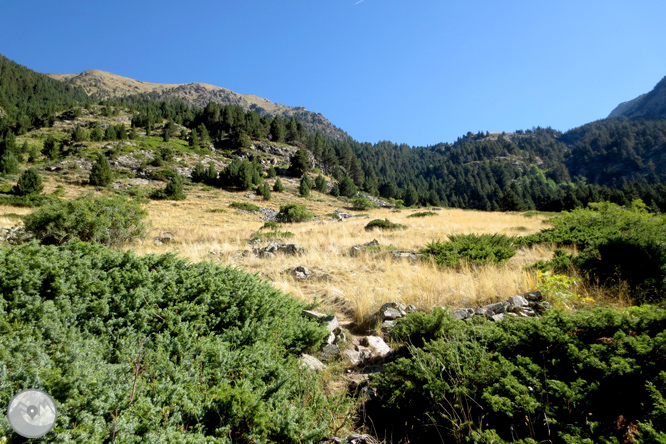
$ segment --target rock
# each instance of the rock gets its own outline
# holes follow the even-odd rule
[[[407,258],[412,260],[416,260],[425,256],[424,255],[423,253],[420,253],[415,250],[395,250],[389,252],[392,256],[392,257],[396,259],[400,259]]]
[[[539,302],[543,300],[543,295],[540,291],[536,291],[534,292],[530,292],[523,294],[523,297],[529,301],[535,302]]]
[[[347,338],[344,332],[340,332],[340,333],[335,334],[335,338],[334,343],[337,344],[345,343],[347,340]]]
[[[395,321],[391,320],[387,320],[383,322],[382,323],[381,327],[384,329],[389,329],[395,327],[396,323]]]
[[[343,356],[348,359],[352,366],[357,366],[370,359],[373,357],[372,349],[360,346],[358,346],[354,349],[346,349],[342,351]]]
[[[458,318],[456,319],[464,320],[469,318],[473,316],[475,312],[474,309],[460,309],[458,310],[457,310],[452,313],[453,317]]]
[[[394,308],[387,308],[381,312],[383,316],[383,320],[395,320],[403,317],[403,315],[398,309]]]
[[[155,245],[160,245],[167,244],[173,242],[173,237],[172,233],[166,232],[168,233],[161,234],[156,238],[154,240]]]
[[[327,344],[334,344],[336,339],[336,335],[334,332],[330,332],[330,333],[327,339]]]
[[[326,361],[330,361],[338,357],[341,353],[340,347],[337,345],[329,344],[325,346],[318,354],[319,359]]]
[[[350,435],[345,438],[333,437],[326,439],[322,444],[377,444],[377,442],[372,436],[365,434],[355,434]],[[376,391],[372,397],[376,396]]]
[[[368,336],[361,339],[361,344],[365,346],[370,347],[375,350],[376,356],[384,358],[390,355],[391,351],[390,347],[386,344],[382,338],[378,336]]]
[[[494,314],[500,314],[505,313],[506,309],[506,308],[509,304],[506,302],[500,302],[496,303],[487,305],[484,307],[488,315],[490,316]]]
[[[275,222],[277,221],[277,217],[278,211],[275,210],[270,208],[260,207],[259,213],[260,212],[262,216],[262,220]]]
[[[18,245],[28,241],[34,237],[32,234],[26,232],[24,228],[16,226],[9,228],[0,228],[0,242],[5,242],[11,245]]]
[[[502,321],[504,318],[504,313],[499,313],[501,314],[495,314],[490,317],[490,320],[496,322]]]
[[[308,279],[313,276],[313,272],[307,268],[303,266],[299,266],[291,270],[291,274],[297,279],[301,279],[305,280]]]
[[[246,197],[250,199],[254,199],[258,196],[255,194],[250,193],[252,194],[248,194],[244,197]]]
[[[303,354],[300,359],[301,361],[300,368],[307,368],[313,371],[322,371],[326,369],[326,366],[319,360],[315,357],[307,354]]]
[[[352,246],[350,250],[350,256],[355,257],[366,248],[369,247],[378,246],[381,244],[376,239],[372,239],[374,240],[365,244]]]
[[[355,217],[352,214],[346,213],[337,209],[333,211],[336,215],[337,213],[338,219],[343,219]]]
[[[417,310],[416,306],[412,304],[410,304],[405,308],[406,312],[416,312]]]
[[[432,207],[431,210],[436,211],[441,211],[442,209],[443,208],[436,207]]]
[[[529,305],[529,302],[522,296],[514,296],[510,298],[509,297],[508,301],[511,307],[525,307]]]
[[[260,257],[268,257],[265,253],[271,253],[274,255],[277,253],[281,253],[289,255],[300,255],[305,253],[306,251],[303,247],[297,244],[285,244],[271,243],[267,246],[262,248],[257,248],[253,250],[256,255]]]
[[[327,329],[332,332],[339,328],[339,323],[336,316],[330,315],[326,315],[326,314],[310,310],[302,310],[304,315],[311,318],[316,319],[321,323],[326,325]]]

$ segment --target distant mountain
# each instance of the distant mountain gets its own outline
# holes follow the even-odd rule
[[[323,135],[336,140],[351,140],[350,136],[341,129],[335,126],[321,114],[309,111],[302,107],[291,107],[276,103],[254,95],[247,95],[239,94],[227,89],[202,83],[172,84],[160,84],[144,82],[98,70],[89,70],[78,74],[47,74],[51,77],[73,86],[80,86],[94,98],[101,100],[110,98],[134,95],[148,95],[155,100],[166,100],[177,98],[182,100],[191,105],[203,107],[211,101],[221,104],[237,105],[254,111],[262,115],[273,116],[277,114],[287,118],[295,117],[303,124],[308,131],[314,133],[318,131]]]
[[[624,102],[619,105],[610,113],[609,118],[620,117],[658,119],[666,119],[666,77],[664,77],[655,87],[651,92],[642,95],[630,101]]]

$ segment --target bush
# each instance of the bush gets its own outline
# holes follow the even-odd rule
[[[113,180],[113,174],[109,163],[107,159],[103,154],[99,154],[96,161],[93,165],[90,174],[89,179],[89,183],[94,186],[98,186],[105,187],[111,184]]]
[[[307,198],[311,197],[310,196],[310,189],[309,182],[307,179],[307,175],[304,175],[300,182],[299,188],[299,192],[300,196]]]
[[[666,430],[665,396],[666,392],[666,356],[663,352],[666,310],[646,306],[623,313],[610,309],[585,310],[568,314],[556,310],[548,311],[542,318],[520,319],[509,318],[499,324],[475,318],[472,322],[460,322],[442,309],[431,314],[415,313],[398,322],[393,331],[394,339],[410,343],[407,357],[385,365],[385,372],[372,377],[371,382],[379,396],[365,407],[367,422],[381,436],[392,436],[396,443],[409,435],[409,442],[510,442],[607,443],[630,442],[627,437],[665,436]],[[648,439],[633,442],[663,442]]]
[[[42,178],[35,168],[30,168],[22,173],[18,180],[17,184],[14,188],[14,193],[19,196],[26,196],[38,194],[42,192],[44,187],[42,182]]]
[[[359,196],[351,200],[353,210],[362,211],[377,207],[367,198],[362,196]]]
[[[277,221],[282,222],[288,223],[297,222],[301,222],[311,220],[315,215],[314,213],[307,211],[304,205],[300,204],[288,204],[280,207],[280,210],[276,217]]]
[[[272,221],[268,221],[264,223],[264,225],[260,228],[263,229],[269,229],[276,230],[279,228],[279,224],[276,222]]]
[[[323,175],[321,174],[320,174],[316,177],[315,182],[315,186],[316,190],[322,193],[326,193],[327,191],[327,182]]]
[[[277,178],[273,186],[273,191],[278,192],[282,192],[284,191],[284,187],[280,179],[281,178]]]
[[[59,247],[31,244],[12,248],[0,248],[0,332],[4,397],[35,385],[51,394],[58,402],[58,425],[55,433],[44,438],[50,442],[110,442],[115,430],[115,442],[256,443],[278,442],[291,444],[322,441],[335,434],[337,426],[330,419],[332,414],[351,415],[350,403],[341,396],[327,395],[325,381],[316,374],[299,368],[299,354],[318,349],[328,332],[316,322],[300,315],[306,306],[269,285],[257,276],[205,262],[193,263],[170,254],[138,256],[130,252],[114,252],[97,245],[74,243]],[[0,422],[0,437],[12,434],[7,421]]]
[[[146,227],[143,220],[147,214],[136,202],[129,201],[121,197],[110,198],[88,195],[69,201],[57,201],[49,203],[33,213],[26,216],[24,220],[26,231],[31,233],[45,244],[54,244],[59,245],[74,240],[98,243],[113,246],[120,246],[124,244],[144,237],[146,233]]]
[[[376,219],[371,221],[365,226],[365,230],[369,231],[376,228],[388,230],[405,229],[407,228],[407,226],[392,222],[387,219],[381,220],[383,219]]]
[[[153,199],[184,200],[186,197],[183,191],[183,184],[182,177],[177,172],[170,180],[166,185],[165,189],[161,190],[156,190],[151,196]]]
[[[420,218],[430,216],[435,216],[438,214],[437,213],[429,211],[425,212],[421,212],[413,213],[407,216],[409,218]]]
[[[261,208],[256,205],[252,204],[243,202],[232,202],[229,206],[240,210],[249,211],[259,211],[260,209]]]
[[[258,187],[258,191],[261,196],[262,196],[264,200],[270,200],[271,198],[271,192],[269,184],[265,181],[263,184]]]
[[[251,240],[256,240],[277,239],[286,239],[294,237],[294,233],[287,231],[274,230],[267,232],[256,232],[251,236]]]
[[[606,285],[612,286],[622,281],[626,282],[631,289],[631,296],[638,301],[656,301],[666,298],[666,217],[662,215],[658,216],[648,212],[642,202],[636,200],[629,209],[609,203],[590,204],[588,209],[579,209],[553,218],[548,221],[554,226],[535,235],[527,236],[519,241],[528,244],[540,242],[561,245],[576,245],[580,251],[578,255],[557,254],[550,262],[540,262],[534,265],[542,270],[565,271],[570,266]]]
[[[470,234],[466,235],[449,235],[449,242],[434,241],[427,245],[421,252],[433,258],[437,265],[444,266],[460,266],[464,264],[484,265],[489,264],[497,265],[505,262],[515,255],[516,249],[514,238],[499,234]]]

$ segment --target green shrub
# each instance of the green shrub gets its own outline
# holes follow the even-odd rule
[[[186,197],[183,191],[183,184],[182,177],[176,173],[167,184],[163,190],[156,190],[151,196],[153,199],[184,200]]]
[[[309,180],[307,179],[307,175],[304,175],[300,182],[299,189],[299,195],[302,197],[309,198],[310,196],[310,191]]]
[[[45,244],[61,244],[74,240],[104,244],[112,246],[120,246],[124,244],[144,237],[146,233],[146,227],[143,221],[147,213],[135,202],[129,201],[119,196],[111,198],[88,195],[69,201],[55,201],[47,204],[38,210],[26,216],[24,220],[26,231],[31,233]]]
[[[353,210],[362,211],[377,207],[369,200],[369,199],[363,196],[359,196],[351,200]]]
[[[258,206],[250,203],[240,202],[232,202],[229,206],[240,210],[249,211],[258,211],[261,209]]]
[[[109,163],[107,159],[103,154],[99,154],[96,161],[93,165],[90,174],[89,179],[89,183],[94,186],[98,186],[105,187],[111,184],[113,180],[113,174]]]
[[[636,200],[629,209],[610,203],[589,204],[589,208],[575,210],[569,213],[564,213],[549,220],[553,227],[540,233],[522,238],[519,242],[530,244],[539,242],[560,245],[576,245],[580,251],[578,255],[558,253],[551,262],[540,262],[534,265],[542,270],[566,271],[566,267],[572,267],[598,281],[603,285],[615,285],[622,281],[627,283],[631,290],[631,296],[638,301],[657,301],[666,297],[666,216],[649,213],[642,202]]]
[[[398,322],[393,331],[394,339],[410,343],[407,357],[385,365],[385,371],[370,379],[379,396],[365,406],[366,422],[380,436],[390,436],[397,442],[428,442],[609,443],[627,442],[626,437],[664,436],[666,429],[666,356],[663,352],[665,343],[666,311],[655,307],[630,309],[625,313],[610,309],[585,310],[568,314],[555,310],[549,311],[541,318],[522,319],[510,318],[498,324],[477,318],[469,322],[458,321],[443,310],[436,310],[431,314],[415,313]],[[634,442],[662,442],[656,440]]]
[[[269,184],[265,182],[257,188],[258,192],[262,197],[265,200],[270,200],[271,198],[271,192]]]
[[[280,207],[280,210],[276,217],[277,221],[282,222],[288,223],[297,222],[302,222],[310,220],[316,215],[311,212],[307,211],[305,205],[299,204],[288,204]]]
[[[14,188],[14,193],[18,196],[28,196],[38,194],[42,192],[44,187],[42,182],[42,178],[35,168],[30,168],[22,173],[18,180],[17,184]]]
[[[260,228],[263,229],[269,229],[276,230],[279,228],[279,224],[276,222],[272,221],[268,221],[264,223],[264,225]]]
[[[407,216],[409,218],[420,218],[430,216],[435,216],[438,214],[437,213],[429,211],[425,211],[427,212],[421,212],[413,213]]]
[[[369,231],[376,228],[388,230],[405,229],[407,228],[407,226],[389,221],[388,219],[374,219],[365,226],[365,230]]]
[[[4,403],[25,387],[39,387],[52,395],[58,402],[58,423],[54,432],[44,438],[49,442],[111,442],[115,430],[115,442],[254,443],[318,443],[335,434],[338,422],[330,418],[353,413],[344,397],[327,394],[324,380],[314,373],[299,368],[299,354],[319,348],[328,332],[315,322],[300,315],[305,305],[277,290],[257,276],[205,262],[193,263],[170,254],[138,256],[130,252],[114,252],[97,245],[74,243],[59,247],[31,245],[0,249],[0,351]],[[6,420],[0,423],[0,437],[13,434]]]
[[[327,191],[327,182],[323,175],[322,174],[318,174],[318,175],[315,179],[315,186],[316,190],[322,193],[326,193]]]
[[[507,261],[516,254],[516,248],[514,238],[499,234],[483,234],[481,235],[473,234],[461,235],[449,235],[449,242],[433,241],[420,251],[433,259],[439,266],[460,266],[464,264],[484,265],[487,264],[501,264]]]

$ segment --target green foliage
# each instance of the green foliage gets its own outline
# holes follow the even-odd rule
[[[192,170],[191,178],[192,182],[197,183],[201,183],[202,181],[203,183],[206,178],[206,169],[201,162],[197,163],[193,171]]]
[[[267,178],[275,178],[277,174],[276,170],[274,166],[271,166],[267,171]]]
[[[100,153],[97,157],[97,161],[93,164],[89,178],[89,183],[94,186],[98,186],[105,187],[109,185],[113,182],[113,174],[109,163],[107,159],[104,155]]]
[[[553,260],[547,263],[541,262],[534,265],[544,271],[550,269],[560,272],[572,267],[599,280],[603,284],[612,285],[622,281],[628,283],[634,298],[640,301],[660,300],[666,297],[666,218],[662,215],[657,216],[647,211],[642,201],[635,201],[630,209],[609,203],[592,204],[586,209],[579,209],[569,213],[565,213],[549,220],[554,227],[531,236],[527,236],[520,241],[528,244],[540,242],[561,245],[577,245],[580,255],[568,255],[562,252],[556,254]]]
[[[49,135],[44,142],[42,150],[42,153],[47,159],[52,160],[57,159],[59,152],[60,145],[58,141],[51,135]]]
[[[265,182],[257,188],[257,190],[264,200],[270,200],[271,198],[271,190],[269,184]]]
[[[281,178],[277,178],[273,186],[273,191],[278,192],[282,192],[284,191],[284,187],[280,179]]]
[[[308,151],[301,148],[292,156],[290,165],[289,169],[291,174],[296,177],[299,177],[305,175],[309,171],[310,167],[310,161]]]
[[[353,198],[358,193],[358,189],[350,177],[345,175],[340,181],[337,185],[338,185],[337,192],[339,196],[343,196],[349,198]],[[332,190],[332,194],[335,195],[333,192]]]
[[[425,212],[419,212],[413,213],[407,216],[409,218],[420,218],[430,216],[435,216],[438,214],[436,213],[431,211],[427,211]]]
[[[653,307],[631,309],[625,313],[610,309],[598,309],[567,314],[556,310],[547,312],[543,318],[521,319],[512,317],[499,324],[476,318],[473,322],[461,322],[443,310],[436,310],[431,314],[415,313],[398,322],[393,331],[394,339],[408,343],[409,356],[385,365],[385,371],[372,378],[371,383],[378,391],[378,398],[365,406],[367,421],[380,436],[392,436],[396,442],[408,437],[411,442],[507,442],[610,443],[625,442],[626,436],[663,436],[666,431],[666,411],[663,400],[666,393],[666,356],[663,352],[666,342],[666,311]],[[494,440],[481,440],[481,436],[495,435]]]
[[[263,181],[262,176],[262,170],[260,165],[257,161],[252,162],[247,159],[241,161],[239,158],[235,158],[220,174],[220,185],[224,187],[231,187],[243,190],[249,190],[255,185],[259,185]]]
[[[515,238],[499,234],[470,234],[449,235],[449,242],[433,241],[420,251],[434,260],[440,266],[460,266],[466,264],[482,265],[491,264],[503,264],[516,254]]]
[[[130,252],[114,252],[97,245],[74,243],[59,247],[32,245],[0,249],[0,352],[3,387],[0,399],[6,405],[12,395],[29,386],[50,392],[58,404],[59,416],[55,431],[43,438],[44,442],[110,442],[265,443],[274,442],[291,443],[320,442],[335,433],[333,415],[348,412],[348,404],[342,397],[326,394],[324,382],[317,375],[299,368],[299,354],[317,349],[327,335],[326,329],[300,315],[305,306],[275,289],[255,275],[205,262],[194,264],[173,255],[139,257]],[[0,437],[12,434],[6,421],[0,423]]]
[[[369,199],[363,196],[357,196],[351,200],[353,210],[362,211],[377,207],[369,200]]]
[[[19,170],[19,164],[18,160],[12,152],[6,151],[0,158],[0,174],[17,174]]]
[[[38,194],[42,192],[44,187],[41,176],[35,168],[30,168],[22,173],[14,189],[14,193],[18,196],[26,196]]]
[[[365,226],[365,230],[369,231],[377,228],[387,230],[405,229],[408,228],[406,225],[404,225],[392,222],[387,219],[381,220],[383,219],[374,219]]]
[[[305,205],[299,204],[288,204],[286,205],[280,206],[280,210],[276,217],[276,221],[287,223],[298,222],[302,222],[310,220],[316,215],[311,212],[307,211]]]
[[[26,216],[24,220],[26,231],[31,233],[45,244],[55,244],[59,245],[74,240],[98,243],[118,247],[144,237],[146,232],[146,227],[143,221],[147,213],[136,202],[128,201],[120,196],[111,198],[86,195],[70,201],[54,201],[45,205],[38,210]]]
[[[322,174],[318,174],[318,175],[315,179],[315,186],[316,190],[322,193],[326,193],[327,191],[327,182],[323,175]]]
[[[279,224],[276,222],[272,221],[268,221],[264,223],[264,225],[260,228],[263,229],[269,229],[276,230],[279,228]]]
[[[310,196],[310,191],[309,182],[307,179],[307,175],[304,175],[300,182],[299,189],[299,195],[302,197],[309,198]]]
[[[184,200],[186,196],[183,191],[183,180],[181,175],[176,172],[171,178],[164,189],[160,190],[156,190],[151,196],[153,199]]]
[[[232,202],[229,206],[240,210],[249,211],[258,211],[261,209],[258,206],[250,203],[242,202]]]

